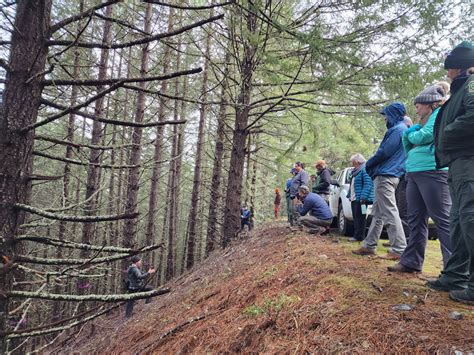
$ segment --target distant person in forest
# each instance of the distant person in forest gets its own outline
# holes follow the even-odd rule
[[[299,187],[303,185],[307,186],[309,182],[309,177],[307,173],[304,169],[303,163],[299,162],[295,162],[294,168],[296,172],[295,176],[292,180],[290,188],[290,198],[292,201],[292,220],[290,223],[291,226],[297,225],[298,226],[300,225],[299,218],[299,214],[297,206],[297,202],[298,192]]]
[[[449,167],[448,180],[452,201],[452,205],[450,213],[450,237],[453,248],[452,254],[440,276],[436,280],[428,281],[427,286],[433,289],[441,291],[449,291],[449,297],[455,301],[467,304],[474,305],[474,45],[470,42],[464,41],[453,49],[445,59],[444,68],[448,70],[447,76],[451,81],[451,97],[442,107],[437,117],[434,129],[434,137],[436,164],[437,168]]]
[[[406,249],[403,253],[399,262],[393,266],[387,267],[390,272],[421,272],[428,238],[428,217],[434,221],[437,228],[443,260],[445,266],[451,254],[451,244],[449,234],[449,214],[451,206],[451,201],[448,184],[448,173],[447,168],[437,170],[433,147],[434,136],[433,131],[441,105],[447,100],[447,94],[450,86],[446,83],[440,83],[428,87],[415,97],[414,103],[420,120],[419,124],[413,126],[403,133],[402,141],[407,154],[406,167],[406,179],[408,183],[406,193],[408,205],[409,238]]]
[[[381,143],[375,154],[366,162],[366,171],[374,181],[375,199],[372,210],[372,219],[368,233],[360,248],[353,251],[354,254],[361,255],[375,255],[377,246],[384,224],[387,225],[387,232],[391,245],[385,258],[398,261],[406,246],[406,240],[399,213],[396,203],[395,192],[399,182],[399,178],[405,173],[405,164],[406,156],[402,142],[402,135],[408,129],[403,121],[406,114],[406,108],[402,103],[394,102],[383,109],[381,113],[385,119],[387,130]]]
[[[310,175],[310,182],[311,188],[311,192],[316,193],[317,176],[315,174],[311,174],[313,175]]]
[[[300,221],[302,226],[307,227],[310,234],[320,235],[325,233],[329,230],[333,217],[328,205],[324,199],[316,193],[312,193],[307,186],[303,185],[299,187],[298,194],[298,199],[296,199],[300,216],[301,214]]]
[[[354,167],[350,175],[350,186],[348,194],[349,199],[351,202],[351,206],[353,218],[354,230],[353,237],[348,240],[355,242],[362,241],[365,237],[367,206],[373,203],[374,199],[374,188],[372,180],[365,170],[365,165],[366,161],[363,155],[358,153],[350,157],[351,163]]]
[[[293,168],[289,171],[292,176],[292,177],[287,179],[285,187],[285,194],[287,205],[286,204],[287,210],[288,223],[292,226],[293,224],[292,206],[292,202],[290,190],[293,178],[294,178],[296,174],[296,170],[297,169]]]
[[[131,259],[131,264],[127,271],[127,288],[129,293],[144,292],[154,290],[151,286],[146,285],[146,279],[155,272],[155,268],[151,268],[146,272],[141,271],[142,264],[142,260],[139,256],[135,255]],[[128,319],[132,316],[135,300],[129,300],[126,304],[126,310],[125,315]],[[151,298],[147,298],[145,302],[147,304],[151,302]]]
[[[242,206],[241,211],[241,231],[243,231],[246,225],[248,227],[248,231],[251,231],[252,229],[251,216],[251,212],[246,206]]]
[[[331,177],[336,172],[327,167],[325,160],[318,160],[314,166],[317,171],[317,178],[313,192],[317,193],[320,196],[328,203],[329,201]]]
[[[282,199],[281,193],[279,188],[276,188],[275,190],[274,207],[274,213],[275,219],[277,219],[279,215],[279,213],[281,202],[281,197]]]

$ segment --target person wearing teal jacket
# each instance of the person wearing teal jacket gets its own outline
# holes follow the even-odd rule
[[[448,174],[447,169],[437,169],[434,153],[434,137],[433,130],[441,105],[447,100],[448,83],[438,83],[423,90],[414,100],[416,111],[420,119],[420,123],[413,126],[406,131],[402,137],[402,142],[407,155],[406,168],[407,187],[406,191],[408,210],[408,221],[409,233],[408,244],[401,257],[399,262],[393,266],[387,267],[390,272],[421,272],[428,238],[428,218],[431,217],[437,228],[438,236],[440,243],[444,266],[451,255],[451,242],[449,232],[449,216],[451,205],[451,201],[448,184]]]
[[[452,206],[450,216],[450,234],[453,247],[452,254],[438,279],[428,281],[427,286],[436,290],[449,292],[449,297],[458,302],[474,305],[474,45],[468,41],[464,41],[453,49],[445,60],[444,66],[448,71],[447,75],[451,81],[451,97],[442,107],[435,124],[435,155],[438,168],[449,166],[449,184],[452,200]]]

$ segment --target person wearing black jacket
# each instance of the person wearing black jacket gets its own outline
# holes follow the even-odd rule
[[[145,281],[151,274],[155,273],[155,269],[151,268],[146,272],[141,271],[142,261],[140,257],[134,254],[131,259],[132,264],[129,267],[127,271],[128,284],[127,288],[130,293],[150,291],[154,289],[150,286],[147,286]],[[134,300],[129,300],[126,305],[126,310],[125,315],[128,319],[132,316],[134,305]],[[147,298],[145,303],[151,303],[151,298]]]
[[[331,177],[335,172],[326,166],[325,160],[318,160],[314,165],[317,171],[317,178],[316,183],[312,191],[316,193],[321,197],[329,204],[330,187],[331,181]]]
[[[434,128],[434,138],[436,165],[437,168],[449,167],[448,176],[448,183],[452,199],[452,205],[450,213],[450,237],[453,249],[445,267],[438,278],[427,283],[428,287],[436,290],[448,292],[451,299],[466,304],[474,305],[474,138],[474,45],[468,41],[464,41],[453,49],[445,60],[444,66],[448,71],[447,75],[451,81],[451,97],[440,109]]]

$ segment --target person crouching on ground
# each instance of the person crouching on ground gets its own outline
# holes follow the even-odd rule
[[[444,66],[448,71],[447,75],[451,81],[451,96],[441,109],[435,124],[434,133],[435,153],[437,168],[449,167],[448,180],[452,201],[452,205],[450,213],[450,237],[453,248],[452,254],[438,279],[427,282],[427,286],[433,289],[441,291],[449,291],[450,298],[458,302],[474,305],[474,47],[472,43],[465,41],[454,48],[445,60]]]
[[[449,215],[451,207],[451,199],[448,184],[448,173],[447,168],[437,169],[434,155],[433,144],[434,139],[433,130],[441,105],[446,101],[449,88],[448,83],[438,83],[425,89],[415,98],[414,102],[420,123],[409,128],[402,137],[404,147],[407,154],[406,169],[409,236],[407,247],[403,253],[399,262],[393,266],[387,267],[390,272],[421,272],[428,238],[428,217],[432,219],[436,225],[443,258],[443,265],[445,266],[451,254]]]
[[[406,157],[401,139],[403,134],[408,129],[403,120],[406,114],[406,107],[401,103],[395,102],[385,107],[382,113],[385,118],[387,130],[381,143],[377,151],[366,163],[366,171],[374,181],[375,199],[372,210],[373,217],[367,235],[359,249],[353,251],[354,254],[361,255],[375,255],[378,242],[385,223],[387,226],[387,232],[391,246],[386,256],[386,259],[399,260],[406,246],[406,240],[399,213],[396,203],[395,191],[399,183],[399,179],[405,172],[404,168]]]
[[[131,264],[127,270],[128,286],[128,292],[133,293],[140,292],[144,292],[153,290],[152,287],[145,284],[146,279],[152,274],[155,273],[155,269],[151,268],[146,272],[141,272],[142,263],[142,259],[136,255],[131,258]],[[132,316],[134,305],[134,300],[128,300],[126,306],[126,311],[125,315],[128,319]],[[151,298],[147,298],[145,302],[147,304],[151,302]]]
[[[350,160],[354,168],[351,173],[350,178],[350,189],[348,195],[351,205],[352,213],[353,217],[354,231],[353,237],[348,240],[355,242],[363,240],[365,236],[366,222],[366,217],[367,205],[372,204],[374,199],[374,188],[372,180],[365,170],[366,159],[360,154],[358,153],[351,156]]]
[[[325,200],[315,193],[312,193],[306,185],[301,185],[298,190],[298,198],[296,199],[300,216],[300,221],[302,225],[308,228],[309,233],[317,235],[320,235],[328,231],[333,219],[332,214]]]

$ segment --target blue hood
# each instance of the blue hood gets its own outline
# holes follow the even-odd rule
[[[394,102],[387,106],[383,109],[383,115],[385,115],[387,119],[387,129],[389,129],[393,127],[399,122],[404,120],[404,116],[406,115],[406,109],[404,105],[402,103],[398,102]]]

